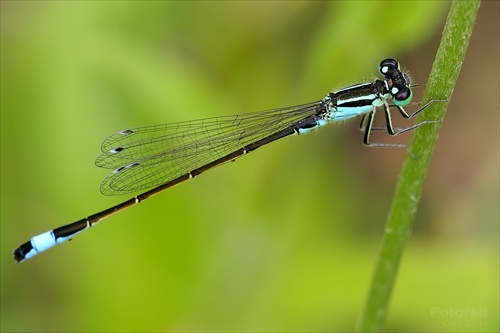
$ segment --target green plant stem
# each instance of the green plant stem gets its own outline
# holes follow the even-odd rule
[[[399,264],[407,241],[410,235],[422,193],[424,181],[442,122],[423,125],[416,129],[409,146],[416,159],[408,154],[403,167],[389,214],[380,251],[372,280],[368,298],[358,324],[357,331],[369,332],[383,331],[386,321],[391,293],[394,286]],[[443,119],[463,62],[472,32],[480,2],[458,0],[452,2],[440,45],[429,78],[426,91],[422,100],[422,105],[431,100],[447,100],[442,102],[437,102],[420,114],[416,121]]]

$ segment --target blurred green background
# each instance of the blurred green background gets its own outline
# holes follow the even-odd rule
[[[309,135],[284,139],[170,190],[112,218],[72,241],[15,266],[10,251],[33,235],[87,216],[129,198],[102,196],[98,187],[107,172],[92,165],[103,139],[114,132],[131,127],[262,110],[318,100],[334,88],[375,78],[380,59],[397,57],[417,83],[425,84],[442,33],[449,2],[45,2],[1,1],[1,331],[352,331],[363,307],[393,191],[405,152],[397,149],[371,149],[363,147],[357,121],[328,127]],[[434,156],[417,220],[401,266],[388,321],[388,331],[498,331],[499,124],[499,2],[483,2],[477,24]],[[376,141],[386,142],[383,134]]]

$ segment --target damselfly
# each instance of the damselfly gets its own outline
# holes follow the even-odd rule
[[[412,114],[408,114],[403,108],[412,101],[412,92],[409,77],[401,71],[399,63],[391,58],[380,62],[379,70],[385,79],[377,79],[370,83],[362,83],[329,93],[322,100],[305,104],[259,112],[233,116],[227,116],[123,130],[108,137],[101,146],[102,154],[96,159],[96,165],[105,168],[114,169],[104,180],[101,185],[101,192],[106,195],[121,195],[136,191],[150,189],[143,193],[117,205],[72,223],[35,236],[14,250],[14,258],[16,262],[21,262],[69,239],[112,215],[141,202],[150,197],[226,162],[232,161],[260,147],[279,139],[295,134],[307,133],[330,122],[341,121],[362,115],[361,128],[364,132],[364,145],[378,147],[405,146],[400,144],[391,144],[371,143],[370,139],[375,113],[380,106],[384,109],[387,130],[390,135],[397,135],[434,121],[424,121],[402,129],[395,129],[392,124],[390,108],[395,107],[404,118],[411,118],[429,106],[434,100],[421,107]]]

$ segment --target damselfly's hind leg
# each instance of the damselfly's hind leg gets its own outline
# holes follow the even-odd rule
[[[446,100],[432,100],[427,103],[411,114],[408,114],[402,106],[384,104],[384,112],[386,120],[386,127],[374,127],[373,124],[375,116],[375,110],[363,116],[360,125],[360,130],[364,132],[364,139],[363,141],[364,145],[371,147],[399,147],[403,148],[407,147],[406,144],[394,143],[374,143],[370,142],[371,131],[379,131],[383,130],[388,132],[392,137],[412,130],[426,124],[430,124],[439,122],[442,120],[426,120],[405,128],[394,128],[390,111],[390,107],[396,107],[402,116],[406,119],[412,118],[435,102],[443,102]]]

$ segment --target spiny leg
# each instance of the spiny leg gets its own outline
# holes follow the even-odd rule
[[[370,136],[372,131],[386,130],[391,136],[395,136],[412,130],[425,124],[440,122],[440,120],[428,120],[418,123],[406,128],[394,128],[390,111],[390,105],[386,104],[384,106],[384,110],[386,121],[386,128],[373,127],[373,124],[375,115],[375,111],[370,112],[363,117],[360,124],[360,130],[364,131],[364,145],[371,147],[399,147],[404,148],[408,146],[406,144],[392,143],[370,143]],[[396,106],[402,115],[407,119],[412,117],[426,108],[434,102],[434,100],[429,102],[409,116],[402,107]],[[408,150],[409,153],[414,157],[415,157],[412,152]]]
[[[389,105],[396,107],[404,118],[408,119],[412,118],[431,105],[436,102],[444,102],[447,100],[431,100],[422,106],[410,115],[400,106],[394,105]]]
[[[394,134],[388,130],[390,126],[382,127],[372,127],[371,130],[374,131],[388,131],[390,135],[397,135],[408,131],[420,126],[420,125],[439,122],[441,120],[428,120],[407,128],[392,127]],[[431,100],[411,114],[409,115],[402,107],[392,104],[388,105],[388,107],[393,107],[397,108],[401,115],[406,119],[412,118],[435,102],[444,102],[447,100]],[[392,125],[392,121],[388,120],[387,123],[391,122],[391,127]],[[364,130],[364,127],[360,127],[361,130]],[[389,119],[392,116],[388,115]],[[387,120],[387,114],[386,117]]]
[[[364,130],[364,138],[363,142],[365,146],[372,147],[407,147],[403,144],[383,143],[371,143],[370,140],[371,131],[372,131],[375,114],[375,111],[371,111],[364,116],[361,123],[362,127],[359,129]],[[387,128],[386,128],[389,133],[394,132],[390,118],[390,113],[387,112],[389,115],[387,119]]]

